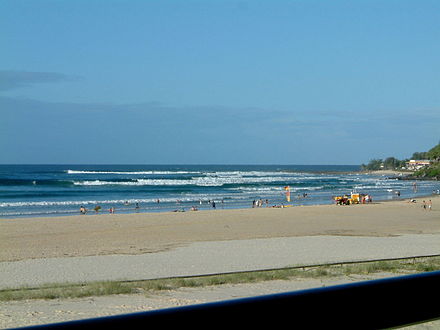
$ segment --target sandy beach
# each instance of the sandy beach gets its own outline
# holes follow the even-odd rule
[[[297,206],[286,208],[268,208],[177,212],[126,214],[93,214],[63,217],[12,219],[0,220],[0,261],[12,261],[41,258],[89,256],[123,254],[133,255],[164,251],[195,242],[235,240],[244,240],[262,238],[330,235],[345,236],[392,236],[406,234],[440,234],[440,196],[431,196],[423,199],[432,201],[432,211],[423,210],[421,198],[415,204],[404,200],[346,206],[327,205]]]
[[[11,276],[24,283],[49,280],[52,273],[67,281],[67,274],[82,275],[92,281],[98,274],[107,276],[104,280],[128,275],[127,271],[141,268],[142,279],[147,276],[146,270],[166,270],[168,261],[181,272],[185,270],[199,272],[205,268],[209,274],[221,267],[244,270],[249,268],[262,269],[279,261],[281,266],[291,264],[292,260],[305,264],[333,258],[344,260],[436,254],[440,232],[440,196],[431,196],[424,199],[432,201],[432,211],[423,209],[422,198],[411,204],[405,200],[346,206],[324,205],[250,209],[136,214],[94,214],[63,217],[16,219],[5,219],[0,222],[0,258],[6,271],[4,281],[9,283]],[[280,292],[366,280],[376,277],[396,276],[390,273],[370,276],[349,276],[333,279],[305,279],[175,290],[151,295],[126,295],[48,300],[32,300],[0,303],[0,327],[14,327],[149,310]],[[428,329],[438,327],[438,321],[425,325]],[[304,254],[304,260],[297,259]]]

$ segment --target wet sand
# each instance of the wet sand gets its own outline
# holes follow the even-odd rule
[[[429,211],[422,208],[422,199],[417,199],[417,203],[409,203],[405,200],[358,205],[344,206],[329,205],[297,206],[286,208],[269,208],[153,213],[125,214],[93,214],[63,217],[12,219],[0,219],[0,261],[13,261],[38,258],[43,258],[124,254],[140,254],[164,251],[194,242],[236,240],[263,238],[326,235],[373,236],[381,237],[408,234],[440,234],[440,196],[432,196],[424,199],[432,199],[433,209]]]

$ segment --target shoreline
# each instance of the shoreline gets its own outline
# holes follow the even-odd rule
[[[244,240],[263,238],[312,236],[362,236],[383,237],[407,234],[440,234],[439,210],[440,206],[440,196],[435,195],[427,198],[432,199],[433,211],[423,210],[421,203],[409,203],[407,199],[346,206],[328,205],[312,205],[281,208],[262,208],[205,210],[190,212],[172,212],[117,214],[105,214],[94,216],[75,215],[71,216],[7,219],[0,220],[0,261],[15,261],[19,260],[64,257],[125,254],[134,255],[164,251],[196,242]]]
[[[111,215],[107,210],[103,210],[96,213],[93,209],[87,210],[86,214],[81,214],[80,211],[52,213],[52,214],[43,213],[28,215],[0,216],[0,221],[7,220],[51,218],[83,216],[123,215],[138,214],[149,214],[174,213],[209,211],[234,210],[242,210],[253,209],[255,207],[235,206],[225,206],[219,203],[220,207],[216,208],[208,207],[205,206],[195,211],[192,211],[190,206],[184,205],[186,206],[179,207],[174,210],[170,208],[164,208],[150,209],[143,212],[141,207],[137,212],[135,208],[114,208],[115,212]],[[305,199],[292,199],[292,201],[274,205],[258,207],[254,209],[278,208],[300,207],[307,206],[335,205],[334,201],[326,203],[306,204],[293,204],[296,202],[300,202]],[[395,197],[391,199],[373,199],[373,204],[378,203],[398,202],[413,199],[420,199],[438,196],[440,196],[439,194],[430,193],[432,194],[425,194],[412,197]]]

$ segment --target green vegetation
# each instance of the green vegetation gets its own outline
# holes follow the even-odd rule
[[[435,161],[440,161],[440,142],[439,144],[428,151],[426,152],[415,152],[411,158],[412,159],[427,159]]]
[[[389,157],[385,159],[373,159],[367,164],[362,164],[361,166],[362,170],[399,170],[406,169],[406,164],[410,159],[419,160],[431,160],[432,164],[413,173],[411,177],[426,178],[435,178],[440,179],[440,143],[426,152],[414,152],[411,158],[409,159],[400,160],[394,157]]]
[[[22,300],[27,299],[55,299],[76,298],[92,296],[100,296],[116,294],[133,293],[132,288],[128,286],[125,286],[123,282],[104,281],[106,282],[95,282],[87,284],[58,284],[46,285],[36,288],[28,288],[26,287],[18,289],[10,289],[0,290],[0,301]]]
[[[438,161],[440,161],[440,142],[439,144],[428,151],[426,155],[427,157],[427,159]]]
[[[413,273],[440,270],[440,257],[425,257],[417,258],[384,261],[352,263],[331,265],[289,268],[275,270],[226,274],[197,277],[163,279],[139,281],[115,281],[97,282],[82,284],[57,284],[47,285],[36,288],[25,288],[0,290],[0,301],[12,301],[28,299],[60,299],[121,294],[150,294],[165,290],[173,290],[186,287],[202,287],[215,285],[230,284],[251,283],[274,280],[288,280],[310,278],[326,278],[355,275],[369,275],[383,272],[399,274],[409,274]]]
[[[415,172],[414,172],[413,176],[420,178],[436,178],[438,181],[440,178],[440,163],[436,163],[426,168],[423,168]]]
[[[436,178],[438,181],[440,178],[440,142],[439,144],[431,149],[427,152],[425,153],[421,153],[425,158],[431,160],[432,164],[429,166],[421,169],[417,171],[413,174],[414,177],[423,178]]]
[[[406,167],[406,162],[409,161],[408,159],[400,160],[394,157],[389,157],[384,160],[382,159],[373,159],[367,164],[362,164],[361,167],[364,170],[387,170],[402,169]]]

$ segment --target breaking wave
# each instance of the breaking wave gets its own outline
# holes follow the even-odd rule
[[[229,176],[224,176],[216,176],[194,177],[190,179],[137,179],[129,181],[116,181],[96,180],[74,181],[73,184],[79,186],[102,186],[109,185],[132,186],[192,186],[190,185],[199,186],[219,186],[239,184],[253,184],[278,183],[282,185],[288,180],[298,180],[292,177],[288,178],[280,176],[281,177],[267,177],[261,176],[257,177]]]
[[[157,175],[178,174],[196,174],[201,172],[193,171],[90,171],[76,170],[72,170],[68,169],[65,173],[72,174],[106,174],[127,175]]]

